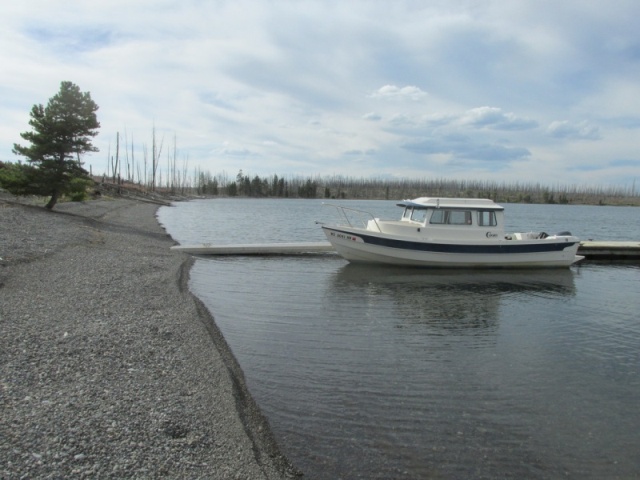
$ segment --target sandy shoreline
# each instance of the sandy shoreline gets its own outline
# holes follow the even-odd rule
[[[54,211],[6,202],[0,198],[0,433],[0,478],[125,477],[281,479],[295,477],[295,470],[278,450],[268,425],[245,387],[243,374],[206,308],[187,290],[190,257],[168,249],[174,243],[155,220],[157,205],[125,199],[103,199],[89,202],[59,204]]]

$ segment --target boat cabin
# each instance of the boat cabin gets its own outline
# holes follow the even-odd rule
[[[425,197],[400,202],[396,205],[405,208],[400,221],[382,221],[376,218],[375,223],[370,225],[370,229],[378,229],[385,233],[416,235],[418,233],[430,239],[449,239],[453,237],[464,239],[495,239],[504,237],[504,208],[488,199],[463,199],[451,198],[445,199]]]

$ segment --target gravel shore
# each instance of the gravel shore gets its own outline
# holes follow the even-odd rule
[[[158,205],[126,199],[102,199],[88,202],[57,204],[53,212],[0,198],[0,472],[2,479],[87,477],[100,478],[282,479],[299,475],[279,451],[267,423],[246,389],[243,374],[206,308],[187,289],[191,259],[169,249],[174,243],[154,218]]]

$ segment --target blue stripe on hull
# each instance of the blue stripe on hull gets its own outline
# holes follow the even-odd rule
[[[504,243],[495,245],[478,245],[450,244],[426,242],[418,242],[379,237],[356,232],[341,230],[330,228],[330,230],[347,235],[360,237],[366,244],[398,249],[427,252],[448,253],[481,254],[519,254],[549,252],[561,251],[569,247],[573,246],[578,242],[549,242],[541,241],[538,243],[530,243],[522,244],[517,240],[512,243],[506,239]]]

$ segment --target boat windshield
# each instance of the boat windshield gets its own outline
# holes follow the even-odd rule
[[[426,214],[427,210],[423,208],[406,207],[403,213],[403,219],[421,223],[425,222]]]

